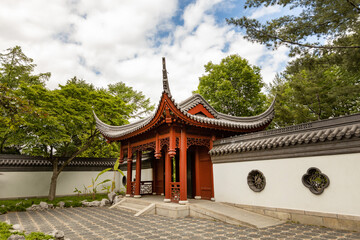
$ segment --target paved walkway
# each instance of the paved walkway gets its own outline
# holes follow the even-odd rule
[[[104,208],[67,208],[33,212],[17,212],[0,215],[0,221],[10,220],[12,224],[20,223],[27,232],[38,231],[47,233],[55,229],[64,231],[66,237],[72,240],[85,239],[83,240],[104,239],[129,239],[133,240],[140,239],[245,239],[243,240],[252,239],[271,240],[284,239],[311,239],[315,240],[336,239],[360,239],[360,233],[334,230],[320,227],[289,223],[262,229],[240,227],[220,222],[193,218],[185,218],[175,219],[154,215],[149,215],[138,217],[134,217],[132,212],[128,212],[124,210]]]

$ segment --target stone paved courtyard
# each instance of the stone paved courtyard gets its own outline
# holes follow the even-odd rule
[[[154,215],[149,215],[138,217],[134,217],[132,212],[117,209],[101,208],[68,208],[66,209],[57,209],[45,211],[31,212],[16,212],[0,215],[0,221],[10,220],[12,224],[20,223],[27,232],[38,231],[47,233],[55,229],[64,231],[66,237],[72,240],[79,239],[84,239],[88,240],[97,239],[129,239],[133,240],[140,239],[245,239],[259,239],[263,240],[288,239],[311,239],[315,240],[336,239],[360,239],[360,232],[355,232],[343,231],[292,223],[288,223],[272,227],[261,229],[256,229],[236,226],[220,222],[208,220],[192,218],[187,218],[175,219]]]

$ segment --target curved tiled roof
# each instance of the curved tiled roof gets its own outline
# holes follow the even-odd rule
[[[183,110],[188,111],[193,108],[199,104],[202,104],[206,110],[207,109],[216,119],[218,117],[218,113],[200,94],[195,94],[180,103],[179,105]]]
[[[171,103],[182,115],[183,119],[188,119],[200,124],[204,124],[204,127],[213,128],[217,128],[221,127],[237,131],[242,130],[246,131],[253,129],[257,129],[265,127],[271,122],[274,116],[274,107],[275,99],[267,110],[263,113],[259,115],[250,117],[236,117],[217,112],[214,108],[212,108],[200,94],[196,94],[187,99],[179,104],[177,104],[171,95],[168,82],[164,59],[163,60],[163,92],[156,111],[148,117],[133,123],[121,126],[114,126],[106,124],[99,119],[94,112],[94,117],[96,121],[96,128],[107,138],[114,139],[123,137],[145,127],[147,127],[161,109],[160,108],[162,102],[165,95],[168,97]],[[189,110],[199,104],[201,104],[216,118],[211,118],[195,115],[188,113]]]
[[[22,155],[0,154],[0,167],[23,167],[42,166],[47,167],[52,166],[52,163],[45,158],[41,157],[35,157]],[[116,159],[112,158],[76,158],[70,162],[67,166],[78,167],[94,167],[92,166],[100,167],[104,167],[104,168],[113,166]],[[68,158],[59,158],[59,164],[63,164]]]
[[[356,138],[360,138],[360,114],[356,114],[348,116],[331,119],[296,125],[284,128],[271,130],[224,139],[214,142],[214,147],[209,153],[213,156],[225,155],[235,153],[256,151],[260,150],[273,149],[297,145],[315,144],[316,143]]]
[[[172,97],[171,100],[176,108],[185,116],[199,123],[205,123],[214,126],[225,127],[235,129],[241,129],[245,130],[250,129],[256,129],[268,125],[272,120],[274,116],[274,106],[275,100],[265,112],[259,115],[251,117],[235,117],[220,113],[216,112],[217,118],[209,118],[188,113],[188,106],[183,108],[180,104],[175,103]],[[136,122],[129,124],[121,126],[112,126],[107,124],[103,122],[98,118],[94,111],[94,115],[96,122],[96,126],[99,131],[106,137],[111,138],[118,138],[124,136],[142,128],[149,124],[156,114],[155,113],[148,117]],[[198,98],[200,95],[194,96]],[[160,99],[159,106],[162,101]],[[159,107],[158,107],[157,111],[159,111]]]
[[[153,114],[150,116],[136,122],[121,126],[115,126],[109,125],[103,122],[97,117],[95,112],[93,112],[95,120],[96,120],[96,127],[100,132],[100,133],[106,137],[111,138],[115,138],[127,135],[147,125],[153,118],[155,114]]]
[[[265,118],[269,116],[269,113],[273,113],[274,111],[275,98],[267,110],[261,114],[255,116],[247,117],[240,117],[228,115],[220,112],[217,112],[200,94],[195,94],[180,103],[179,106],[182,110],[188,111],[193,108],[199,104],[202,104],[206,110],[207,109],[216,119],[227,121],[242,122],[254,122],[261,121]]]

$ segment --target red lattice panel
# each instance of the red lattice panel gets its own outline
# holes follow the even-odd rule
[[[177,203],[180,201],[180,182],[172,182],[170,183],[171,187],[171,201]]]

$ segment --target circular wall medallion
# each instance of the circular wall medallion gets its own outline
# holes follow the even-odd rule
[[[249,188],[255,192],[259,192],[263,190],[264,189],[266,184],[266,180],[265,177],[261,171],[257,170],[252,170],[248,175],[247,180]]]
[[[330,182],[329,178],[318,169],[318,168],[313,167],[308,169],[306,174],[304,174],[302,178],[302,182],[306,188],[307,187],[314,194],[318,195],[322,194],[325,189],[329,186]]]
[[[126,176],[123,176],[122,181],[123,186],[127,185],[127,180]]]

